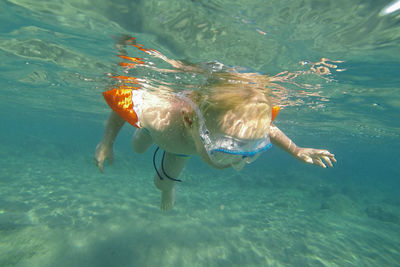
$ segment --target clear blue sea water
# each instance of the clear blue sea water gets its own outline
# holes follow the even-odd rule
[[[0,4],[0,266],[400,266],[400,184],[399,180],[400,120],[400,11],[381,16],[380,11],[391,1],[356,0],[250,1],[204,0],[144,1],[114,0],[3,0]],[[126,125],[118,137],[114,149],[114,165],[106,165],[104,174],[100,173],[93,162],[94,149],[101,138],[109,110],[101,95],[110,83],[107,73],[120,73],[115,40],[120,34],[130,34],[146,47],[157,49],[171,58],[197,62],[219,61],[231,66],[239,66],[273,76],[283,71],[302,74],[293,81],[299,84],[311,84],[307,88],[284,82],[283,107],[275,123],[300,146],[325,148],[334,153],[338,161],[333,168],[324,169],[300,163],[275,147],[240,172],[211,169],[198,158],[191,159],[180,177],[185,181],[178,185],[175,208],[163,213],[159,208],[160,195],[153,184],[152,150],[141,155],[135,154],[130,146],[133,127]],[[312,64],[322,58],[340,62],[330,75],[307,74]],[[130,55],[140,56],[135,48],[127,48]]]

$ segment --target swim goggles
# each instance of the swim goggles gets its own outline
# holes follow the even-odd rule
[[[198,117],[199,123],[199,136],[210,159],[217,167],[225,167],[230,165],[239,171],[247,163],[253,162],[260,154],[268,149],[272,146],[268,134],[264,138],[258,139],[252,139],[246,140],[235,138],[231,136],[217,133],[212,134],[206,127],[205,120],[199,108],[187,97],[182,93],[178,93],[178,95],[191,105]]]

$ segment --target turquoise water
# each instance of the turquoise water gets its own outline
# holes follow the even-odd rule
[[[0,266],[400,266],[400,186],[399,177],[400,93],[400,11],[383,16],[378,14],[390,1],[357,0],[353,1],[226,1],[181,1],[7,0],[0,2],[0,141]],[[133,35],[145,47],[157,49],[169,57],[194,62],[218,61],[272,75],[285,71],[301,74],[294,80],[280,84],[286,88],[278,97],[283,107],[275,123],[299,145],[327,149],[335,154],[338,161],[334,168],[325,169],[300,163],[275,147],[240,172],[211,169],[198,158],[191,159],[180,177],[185,181],[178,185],[175,207],[171,212],[161,212],[159,208],[160,195],[153,184],[152,150],[142,155],[134,154],[130,145],[133,128],[125,125],[117,140],[114,149],[115,164],[106,166],[104,175],[93,164],[94,149],[101,138],[109,109],[100,94],[111,84],[106,74],[120,72],[114,38],[123,34]],[[310,66],[322,58],[341,61],[329,76],[310,72]],[[136,49],[127,48],[130,55],[141,56]]]

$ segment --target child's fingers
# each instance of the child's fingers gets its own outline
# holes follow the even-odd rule
[[[335,164],[337,162],[334,154],[333,154],[329,152],[328,153],[324,153],[324,156],[328,157],[330,161],[334,162]]]
[[[306,163],[313,164],[313,159],[312,158],[308,156],[304,156],[303,159]]]
[[[336,163],[337,162],[335,158],[335,155],[326,150],[325,150],[321,152],[321,156],[327,163],[330,167],[334,167],[333,166],[332,162]]]
[[[326,150],[322,150],[321,152],[321,156],[322,155],[329,157],[334,157],[334,154],[333,154]]]
[[[104,173],[104,164],[103,166],[104,161],[101,161],[98,166],[100,171],[103,173]]]
[[[102,173],[104,173],[104,169],[103,164],[104,161],[100,160],[98,160],[95,156],[94,160],[96,165]]]
[[[333,165],[329,157],[325,156],[322,156],[322,159],[327,163],[329,167],[333,167]]]
[[[326,168],[326,166],[322,161],[320,158],[316,158],[314,161],[315,164],[324,168]]]

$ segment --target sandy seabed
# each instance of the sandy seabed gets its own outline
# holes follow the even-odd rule
[[[266,174],[250,167],[241,172],[212,170],[199,172],[192,163],[188,165],[182,176],[183,182],[177,186],[177,197],[174,210],[162,213],[159,209],[159,193],[152,184],[153,170],[149,161],[130,158],[116,153],[116,164],[106,167],[105,174],[100,174],[92,162],[91,155],[79,155],[73,158],[59,157],[52,153],[18,155],[18,151],[8,152],[2,148],[2,156],[7,156],[7,162],[3,162],[0,186],[0,266],[217,266],[395,266],[400,262],[399,213],[395,201],[382,200],[378,192],[369,195],[367,203],[365,193],[348,187],[340,188],[323,178],[288,170],[283,173]]]

